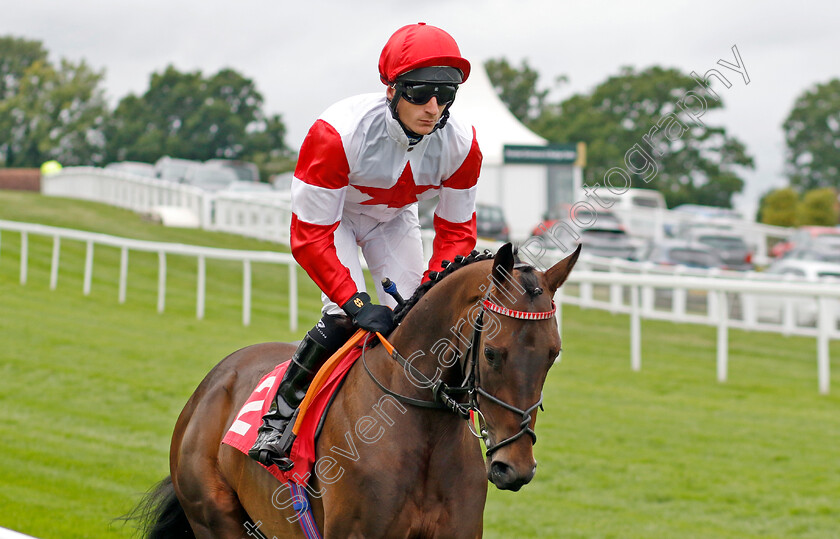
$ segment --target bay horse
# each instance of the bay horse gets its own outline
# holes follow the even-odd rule
[[[496,252],[459,257],[417,291],[396,313],[399,326],[388,336],[395,353],[366,339],[362,357],[351,367],[323,422],[316,448],[318,459],[307,488],[315,521],[324,537],[480,538],[488,479],[499,489],[517,490],[534,478],[536,467],[533,451],[536,417],[546,376],[561,348],[554,312],[553,294],[567,278],[577,259],[580,249],[544,272],[516,261],[512,246],[507,243]],[[220,442],[259,379],[294,353],[294,344],[266,343],[246,347],[225,358],[205,377],[187,403],[175,425],[170,454],[170,474],[145,500],[146,537],[214,538],[263,537],[304,537],[291,504],[278,498],[280,482],[247,455]],[[478,438],[483,438],[487,448],[485,461]]]

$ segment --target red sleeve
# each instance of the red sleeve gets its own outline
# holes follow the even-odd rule
[[[340,306],[356,293],[357,289],[348,268],[341,263],[337,255],[334,240],[334,233],[340,223],[340,218],[343,207],[343,191],[348,184],[349,168],[340,135],[326,122],[318,120],[311,128],[302,144],[295,172],[295,178],[301,181],[293,191],[292,205],[293,211],[290,233],[290,243],[293,256],[323,292]]]
[[[449,208],[456,207],[461,215],[472,216],[461,222],[446,219],[435,213],[433,221],[435,236],[433,242],[433,250],[428,269],[424,274],[423,281],[427,281],[429,271],[441,271],[441,261],[446,260],[452,261],[456,255],[468,255],[475,247],[477,236],[475,205],[475,190],[481,166],[482,156],[473,129],[473,140],[469,153],[461,165],[451,177],[443,181],[439,205],[447,198],[453,199],[446,201]]]
[[[338,258],[334,243],[334,232],[339,223],[327,226],[302,222],[293,213],[291,227],[291,248],[293,256],[318,286],[329,298],[340,306],[350,299],[358,291],[356,285],[351,276],[348,268],[342,264]]]
[[[463,223],[454,223],[444,220],[435,214],[434,219],[435,237],[433,241],[433,254],[429,264],[429,268],[424,274],[422,282],[429,280],[428,275],[430,271],[441,271],[441,261],[446,260],[452,261],[456,255],[467,256],[475,247],[477,235],[476,222],[476,216],[474,212],[471,220]]]

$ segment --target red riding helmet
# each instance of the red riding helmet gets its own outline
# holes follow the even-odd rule
[[[458,46],[454,39],[442,29],[421,22],[416,24],[404,26],[394,33],[383,48],[379,61],[379,68],[380,78],[384,84],[389,84],[395,81],[401,74],[420,68],[436,66],[444,66],[456,68],[462,72],[462,82],[466,81],[470,72],[470,63],[462,57]]]

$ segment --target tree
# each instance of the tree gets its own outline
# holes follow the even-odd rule
[[[267,178],[273,175],[290,171],[295,168],[297,155],[287,147],[285,143],[286,128],[280,116],[275,114],[265,119],[259,130],[253,131],[249,137],[245,152],[249,159],[259,167],[262,177]]]
[[[723,107],[721,96],[698,84],[693,78],[676,70],[654,66],[641,71],[626,67],[588,93],[576,94],[560,103],[542,103],[539,116],[527,124],[537,133],[552,142],[565,143],[582,141],[587,143],[587,167],[584,181],[588,186],[605,185],[605,173],[617,167],[626,169],[633,187],[653,188],[662,192],[671,207],[685,202],[731,207],[731,196],[743,190],[743,180],[737,175],[738,167],[754,167],[743,143],[728,134],[724,128],[710,125],[703,117],[707,112]],[[617,187],[626,187],[619,181]]]
[[[796,206],[797,224],[801,226],[811,225],[824,226],[835,226],[838,222],[837,191],[832,188],[821,188],[812,190],[805,193],[801,202]]]
[[[29,67],[36,62],[47,62],[47,53],[41,42],[6,36],[1,36],[0,41],[0,100],[5,100],[13,97],[18,94],[20,81]]]
[[[798,196],[795,190],[791,188],[784,188],[771,191],[765,195],[760,202],[760,207],[758,220],[762,223],[778,226],[790,227],[796,225]]]
[[[487,60],[484,65],[490,80],[500,98],[515,117],[527,125],[541,114],[549,90],[537,90],[538,73],[528,65],[527,60],[523,60],[520,68],[512,67],[505,58]],[[562,76],[557,79],[558,84],[566,79]]]
[[[230,69],[224,69],[209,77],[203,76],[201,72],[183,73],[171,65],[161,73],[152,74],[149,88],[141,98],[130,94],[119,102],[107,130],[107,160],[134,160],[152,162],[164,155],[199,160],[215,158],[244,159],[260,153],[282,152],[287,150],[284,140],[285,128],[279,115],[268,117],[262,112],[263,98],[251,80]]]
[[[792,110],[783,124],[787,149],[788,176],[792,185],[803,191],[823,187],[831,187],[840,188],[840,79],[834,79],[806,91],[796,99]]]
[[[24,57],[0,62],[7,71],[2,73],[4,98],[0,102],[0,153],[5,166],[35,167],[47,160],[55,159],[65,164],[98,164],[102,162],[104,141],[101,129],[108,113],[101,85],[103,73],[94,71],[83,61],[76,63],[63,59],[57,68],[48,62],[40,43],[4,38],[0,47],[6,47],[5,52],[19,50],[23,52]]]

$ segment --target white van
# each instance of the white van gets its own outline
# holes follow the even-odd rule
[[[641,244],[644,240],[661,240],[664,236],[663,219],[667,209],[663,195],[658,190],[631,188],[620,194],[616,194],[605,188],[599,188],[587,201],[597,209],[609,210],[618,215],[625,226],[627,233]]]

